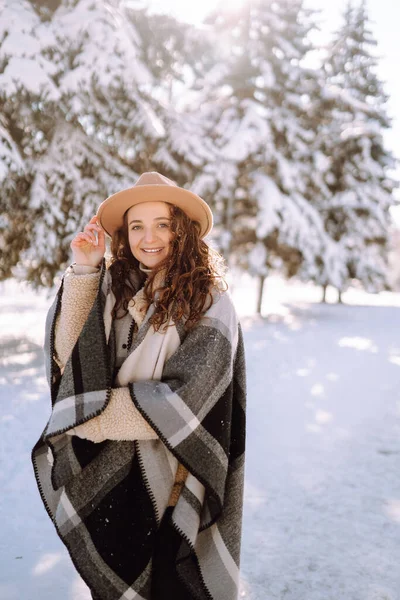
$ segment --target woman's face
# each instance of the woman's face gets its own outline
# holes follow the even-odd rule
[[[147,202],[138,204],[130,208],[127,213],[128,232],[130,248],[134,257],[145,266],[151,269],[157,267],[158,264],[167,257],[170,251],[170,245],[173,235],[171,229],[171,221],[169,207],[165,202],[156,202]]]

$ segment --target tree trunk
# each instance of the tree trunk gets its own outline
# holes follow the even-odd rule
[[[263,297],[263,293],[265,278],[267,278],[263,275],[259,275],[259,279],[258,277],[259,283],[258,295],[257,304],[257,314],[261,315],[262,303]]]
[[[340,290],[338,290],[338,303],[341,304],[343,303],[342,298],[342,291]]]
[[[326,303],[327,285],[323,285],[322,288],[322,298],[321,302],[324,303]]]

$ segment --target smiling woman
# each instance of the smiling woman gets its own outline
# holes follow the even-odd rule
[[[164,202],[150,202],[136,205],[129,209],[127,213],[128,232],[128,236],[130,248],[133,255],[140,263],[149,268],[155,268],[164,259],[168,257],[170,250],[170,246],[173,236],[171,230],[171,222],[169,205]]]
[[[243,344],[239,322],[224,283],[221,257],[203,240],[212,227],[212,213],[204,200],[157,173],[144,173],[132,187],[115,193],[104,201],[86,227],[70,242],[75,263],[68,269],[48,317],[46,347],[52,402],[50,419],[32,454],[37,483],[44,503],[79,572],[96,600],[116,600],[139,597],[145,600],[236,600],[238,594],[244,467],[245,423],[245,385]],[[104,260],[106,231],[111,237],[111,258],[107,266]]]

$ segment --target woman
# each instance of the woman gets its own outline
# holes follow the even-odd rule
[[[243,348],[240,325],[218,269],[217,255],[202,239],[212,228],[212,214],[206,202],[157,173],[144,173],[132,187],[112,195],[100,205],[97,214],[71,244],[75,264],[68,269],[47,319],[46,336],[47,372],[51,390],[53,412],[31,455],[42,500],[76,567],[97,600],[187,600],[235,600],[238,592],[244,465],[245,421],[245,381]],[[110,265],[104,264],[105,232],[112,237]]]

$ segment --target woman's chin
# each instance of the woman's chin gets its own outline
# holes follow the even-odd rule
[[[140,260],[141,264],[147,268],[151,269],[156,268],[158,267],[165,258],[164,254],[163,254],[159,256],[152,256],[144,255],[144,257],[142,253]]]

